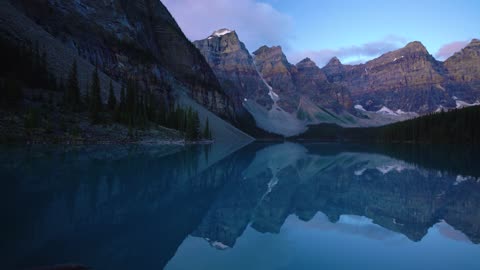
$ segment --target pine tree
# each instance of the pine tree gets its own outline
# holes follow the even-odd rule
[[[92,78],[92,85],[91,85],[89,105],[90,119],[92,123],[98,123],[100,120],[100,113],[102,109],[101,89],[99,76],[98,73],[98,69],[96,68],[93,73]]]
[[[201,135],[200,124],[201,126],[200,122],[199,115],[197,111],[196,110],[193,114],[193,121],[194,135],[193,139],[196,140],[198,140],[200,137]]]
[[[114,111],[117,105],[117,101],[114,92],[113,85],[112,81],[110,81],[109,90],[108,107],[108,108],[110,111]]]
[[[186,137],[186,139],[190,141],[194,141],[199,139],[201,134],[200,133],[200,122],[198,112],[193,112],[192,108],[190,106],[187,112]]]
[[[195,134],[193,120],[193,113],[191,108],[190,106],[186,112],[186,129],[185,134],[186,140],[188,140],[190,141],[194,139]]]
[[[84,96],[83,97],[83,104],[86,104],[88,106],[88,110],[90,110],[91,96],[90,98],[91,92],[91,88],[90,83],[87,83],[87,91],[86,91]]]
[[[124,123],[126,123],[126,89],[124,84],[122,84],[120,99],[120,103],[118,107],[118,119],[117,121]]]
[[[19,82],[15,79],[10,76],[5,80],[4,85],[4,93],[2,93],[1,98],[2,103],[5,107],[14,108],[18,106],[22,100],[23,98],[23,93],[22,88]]]
[[[74,60],[68,79],[67,83],[66,96],[65,101],[66,99],[66,105],[70,107],[71,109],[75,111],[79,111],[80,109],[81,104],[80,95],[80,91],[78,79],[78,69],[76,60]]]
[[[210,131],[209,121],[208,117],[207,117],[204,130],[203,133],[203,138],[209,140],[213,139],[212,138],[211,129]]]
[[[136,105],[136,90],[135,88],[136,86],[133,80],[130,80],[127,85],[126,96],[126,100],[125,104],[126,108],[126,119],[129,125],[134,126],[135,119]]]

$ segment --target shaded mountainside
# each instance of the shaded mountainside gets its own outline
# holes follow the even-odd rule
[[[191,96],[204,106],[225,118],[232,118],[233,109],[228,99],[223,92],[214,74],[202,56],[186,38],[166,8],[160,1],[152,0],[144,0],[128,1],[124,0],[104,1],[85,0],[80,2],[71,0],[61,1],[37,0],[33,1],[12,1],[15,5],[57,39],[76,51],[81,56],[97,66],[107,74],[116,80],[120,81],[131,76],[159,91],[166,91],[160,88],[158,81],[170,81],[174,79],[183,84],[191,91]]]
[[[63,133],[92,136],[92,142],[97,141],[97,130],[101,140],[111,141],[109,136],[119,142],[137,132],[132,131],[132,121],[142,120],[180,130],[185,129],[185,119],[180,119],[178,105],[188,103],[187,107],[196,107],[202,126],[196,125],[195,129],[203,129],[208,117],[213,137],[218,140],[252,141],[251,137],[232,126],[224,120],[234,122],[233,104],[223,91],[215,75],[201,54],[186,38],[160,1],[58,1],[35,0],[29,1],[0,1],[1,18],[0,31],[3,46],[8,43],[7,47],[36,52],[32,62],[40,62],[54,82],[50,85],[33,85],[23,80],[21,71],[13,70],[13,64],[2,67],[0,86],[7,89],[13,73],[15,84],[26,94],[15,110],[2,115],[2,125],[11,132],[0,137],[17,136],[22,139],[29,137],[37,141],[36,135],[42,136],[53,131],[57,142],[64,141]],[[90,109],[89,97],[95,82],[94,73],[98,75],[99,96],[103,124],[111,124],[113,119],[123,119],[124,126],[113,130],[88,124],[86,111]],[[74,62],[78,81],[77,107],[73,108],[65,103]],[[38,129],[31,133],[23,127],[30,110],[40,111]],[[167,131],[169,140],[183,140],[183,133]],[[127,107],[135,120],[124,118],[122,112]],[[116,99],[116,105],[109,106],[108,117],[105,111],[111,97]],[[122,84],[124,95],[120,95]],[[128,100],[130,105],[121,102]],[[156,140],[155,132],[151,139]],[[158,142],[165,139],[160,136]]]

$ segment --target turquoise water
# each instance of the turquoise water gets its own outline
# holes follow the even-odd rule
[[[222,145],[181,147],[177,146],[4,147],[0,151],[2,183],[0,202],[2,214],[0,252],[2,269],[34,269],[40,267],[74,263],[98,269],[383,269],[480,269],[480,169],[477,149],[431,146],[367,146],[334,144],[256,143],[240,148]]]

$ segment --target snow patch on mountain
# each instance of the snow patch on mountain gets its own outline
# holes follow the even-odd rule
[[[394,58],[393,62],[397,62],[396,61],[401,59],[405,57],[403,56],[402,56],[398,58]]]
[[[245,108],[254,118],[257,126],[267,131],[289,137],[290,136],[294,136],[306,131],[306,124],[295,116],[283,110],[277,103],[280,99],[280,97],[259,73],[258,73],[269,90],[268,94],[274,103],[271,109],[269,110],[253,101],[246,100],[242,103]]]
[[[361,105],[355,105],[354,107],[356,110],[365,111],[367,110]]]
[[[480,105],[480,102],[478,100],[474,103],[468,103],[464,101],[457,99],[455,99],[456,103],[456,107],[457,109],[466,108],[468,107]]]
[[[226,29],[221,29],[219,30],[218,30],[213,33],[212,34],[208,39],[212,39],[214,37],[220,37],[233,32],[232,30]]]
[[[396,113],[387,107],[385,106],[383,106],[379,111],[378,109],[377,113],[382,114],[393,115],[393,116],[397,115]]]

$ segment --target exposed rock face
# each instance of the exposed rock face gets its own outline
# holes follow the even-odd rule
[[[205,57],[219,79],[226,92],[234,102],[236,115],[247,115],[247,111],[254,117],[257,125],[265,130],[275,133],[290,136],[297,134],[305,129],[305,124],[311,121],[317,121],[309,115],[314,115],[322,108],[328,109],[334,112],[341,112],[345,109],[352,107],[348,91],[343,87],[336,86],[328,82],[326,77],[313,61],[306,59],[295,66],[288,62],[280,47],[269,48],[265,46],[256,51],[254,60],[235,32],[226,29],[222,29],[215,32],[206,39],[193,42]]]
[[[288,62],[286,56],[282,53],[282,48],[278,46],[272,47],[263,46],[253,53],[255,56],[255,63],[261,75],[272,88],[274,92],[280,96],[278,103],[278,105],[286,111],[292,113],[296,111],[300,99],[296,92],[292,74],[297,72],[296,67],[292,65]]]
[[[443,63],[448,71],[448,77],[450,81],[447,87],[450,92],[455,96],[467,102],[475,102],[480,96],[480,40],[475,39],[471,41],[472,42],[459,52],[456,53]]]
[[[193,98],[204,106],[225,118],[232,118],[233,108],[210,67],[195,47],[190,43],[164,5],[159,0],[139,0],[131,1],[123,0],[101,1],[91,0],[73,1],[35,0],[33,1],[21,0],[12,2],[51,34],[76,50],[84,58],[97,65],[110,76],[117,80],[122,81],[129,77],[134,77],[139,81],[158,92],[170,92],[158,82],[166,82],[172,86],[179,84],[186,86]]]
[[[243,43],[239,39],[236,32],[225,29],[222,29],[214,33],[206,39],[195,41],[194,44],[201,52],[215,73],[227,95],[231,98],[234,103],[236,113],[242,114],[246,112],[242,105],[245,99],[254,101],[267,109],[271,109],[273,102],[268,94],[269,90],[265,83],[258,73],[254,64],[253,59]]]
[[[434,59],[420,42],[411,42],[404,48],[387,53],[378,58],[361,65],[351,66],[343,66],[337,59],[333,59],[323,70],[331,82],[340,83],[350,89],[355,103],[361,105],[368,110],[378,110],[384,106],[391,109],[424,113],[436,110],[440,105],[445,107],[454,106],[454,102],[444,88],[446,81],[446,71],[442,64]]]
[[[352,107],[351,99],[349,91],[344,87],[329,83],[325,74],[311,59],[307,58],[296,64],[297,72],[293,74],[294,82],[297,88],[297,92],[313,101],[317,105],[326,108],[331,109],[336,112],[340,112],[345,109],[348,110]]]
[[[336,57],[333,57],[322,70],[326,75],[327,76],[329,81],[336,82],[341,82],[344,78],[346,68],[350,67],[351,66],[346,66],[342,64],[340,60]]]
[[[329,83],[324,73],[311,59],[307,58],[295,65],[290,64],[282,51],[281,47],[273,47],[269,48],[265,46],[254,52],[255,58],[255,62],[260,72],[267,82],[273,87],[273,91],[279,95],[279,106],[288,112],[295,113],[302,110],[306,112],[313,110],[310,105],[305,102],[312,103],[317,106],[337,112],[344,110],[350,110],[352,106],[350,99],[350,92],[345,88]],[[309,108],[302,108],[305,106]]]
[[[469,45],[446,60],[444,64],[447,69],[449,74],[449,78],[455,81],[460,82],[471,82],[480,80],[480,40],[474,38]]]

